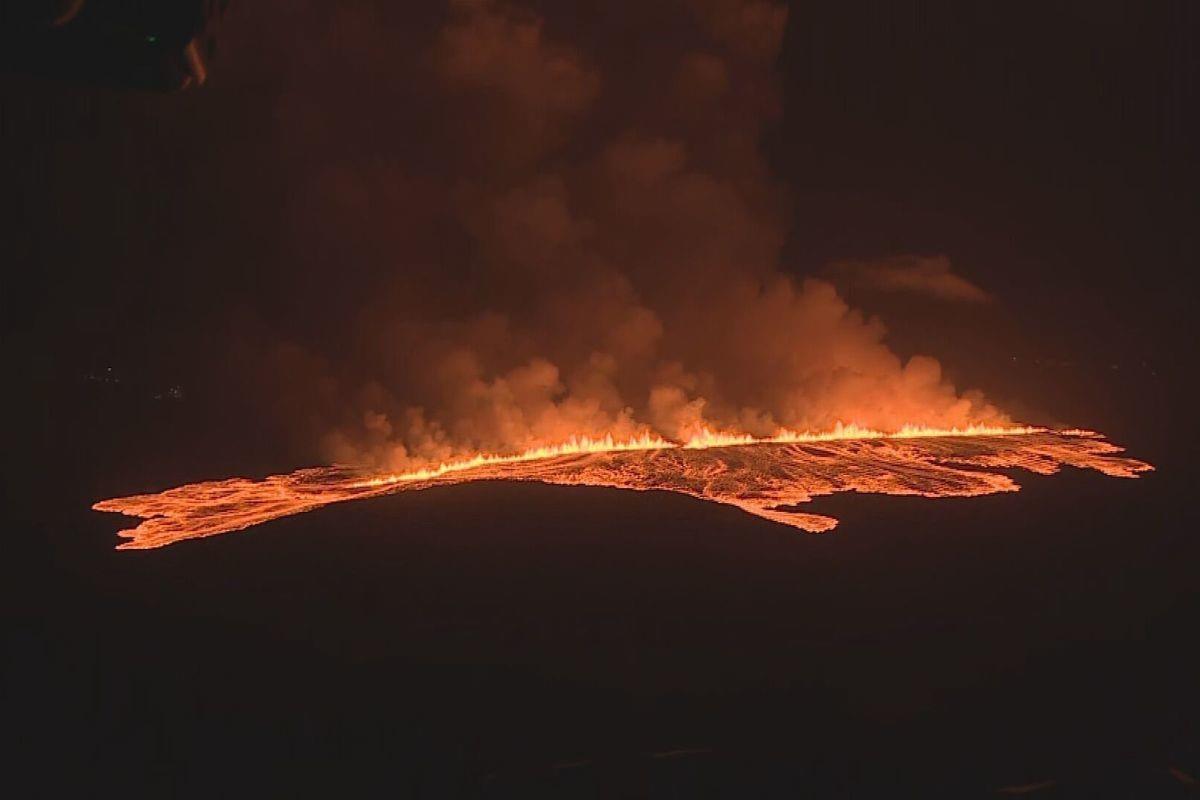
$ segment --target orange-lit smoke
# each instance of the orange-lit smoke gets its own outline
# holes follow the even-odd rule
[[[767,440],[782,431],[830,431],[844,421],[891,434],[909,425],[944,429],[1015,424],[979,393],[956,390],[933,357],[900,358],[887,347],[884,324],[849,307],[829,282],[795,278],[780,267],[780,254],[790,224],[786,190],[770,176],[758,142],[764,127],[780,110],[772,74],[786,19],[785,5],[767,0],[682,0],[660,14],[633,0],[617,2],[584,25],[562,9],[498,0],[451,0],[435,25],[414,32],[412,72],[426,81],[394,102],[423,105],[420,127],[379,114],[369,156],[319,144],[363,135],[342,81],[297,63],[299,89],[285,96],[286,142],[311,133],[327,162],[300,188],[294,228],[299,259],[325,259],[299,271],[328,275],[341,286],[361,260],[378,259],[389,276],[336,345],[317,339],[274,347],[267,366],[253,362],[275,402],[266,416],[296,420],[327,460],[399,472],[429,469],[485,453],[516,453],[582,439],[699,441],[711,436]],[[322,70],[354,80],[393,44],[378,41],[358,8],[323,8],[293,17],[316,20],[309,46],[320,50]],[[357,51],[344,47],[344,31],[358,31]],[[402,87],[407,72],[388,79]]]

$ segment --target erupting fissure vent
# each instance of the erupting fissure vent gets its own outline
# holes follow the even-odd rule
[[[832,517],[790,510],[817,497],[844,491],[937,498],[978,496],[1019,490],[1018,484],[1000,470],[1019,469],[1049,476],[1064,466],[1095,470],[1109,476],[1130,478],[1153,468],[1149,464],[1119,455],[1123,449],[1086,430],[1054,431],[1032,427],[950,429],[906,427],[890,434],[843,425],[821,434],[786,432],[764,439],[705,431],[682,444],[649,435],[626,441],[581,438],[508,456],[484,455],[401,474],[369,475],[343,467],[312,468],[258,480],[238,478],[192,484],[157,493],[105,500],[93,508],[142,518],[138,527],[121,531],[123,549],[147,549],[238,530],[333,503],[477,480],[522,480],[555,484],[670,491],[734,506],[768,520],[812,532],[829,531],[838,524]]]

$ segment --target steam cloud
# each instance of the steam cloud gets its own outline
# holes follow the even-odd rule
[[[509,452],[578,435],[625,437],[648,432],[683,440],[703,427],[769,436],[779,428],[821,430],[843,421],[887,430],[908,423],[945,427],[1010,422],[977,393],[960,393],[943,378],[938,361],[918,356],[904,362],[885,345],[883,324],[848,307],[829,282],[795,279],[779,269],[789,214],[785,190],[772,179],[759,149],[760,135],[779,108],[772,73],[787,17],[784,5],[763,0],[682,0],[672,3],[620,2],[555,10],[488,0],[453,0],[434,18],[410,19],[382,4],[300,4],[290,12],[301,46],[286,57],[300,88],[283,94],[278,110],[283,159],[296,147],[311,159],[291,214],[299,261],[318,262],[352,283],[360,263],[380,264],[388,275],[336,348],[306,341],[276,349],[272,372],[299,387],[289,397],[335,460],[400,468],[477,451]],[[355,94],[355,83],[368,78],[391,87],[367,107]]]
[[[949,258],[945,256],[924,257],[908,255],[894,257],[872,262],[850,261],[837,262],[829,266],[832,273],[856,286],[877,291],[926,295],[942,300],[954,302],[980,303],[989,301],[990,297],[984,290],[961,276],[953,272]]]

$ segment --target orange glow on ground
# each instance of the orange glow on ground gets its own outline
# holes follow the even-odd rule
[[[402,474],[368,476],[344,467],[311,468],[257,480],[237,478],[191,484],[155,493],[96,502],[94,509],[142,518],[139,526],[118,532],[125,540],[119,549],[147,549],[238,530],[334,503],[475,480],[524,480],[553,484],[670,491],[730,505],[775,522],[810,532],[827,532],[838,524],[831,517],[792,510],[816,497],[846,491],[931,497],[968,497],[1020,490],[1017,483],[999,470],[1016,468],[1048,476],[1065,466],[1096,470],[1108,476],[1132,478],[1152,468],[1149,464],[1119,455],[1123,449],[1086,430],[1055,431],[1029,427],[940,429],[906,426],[890,434],[841,424],[825,433],[781,431],[768,439],[705,431],[680,444],[648,434],[631,440],[580,438],[511,455],[484,454]]]

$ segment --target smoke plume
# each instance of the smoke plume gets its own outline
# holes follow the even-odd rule
[[[831,264],[829,270],[833,275],[855,287],[884,292],[922,295],[949,302],[982,303],[992,299],[983,289],[953,271],[949,258],[945,256],[926,257],[907,255],[868,262],[858,261],[842,261]]]
[[[786,6],[765,0],[683,0],[665,3],[613,2],[554,9],[496,0],[451,0],[439,13],[413,20],[381,3],[302,4],[292,13],[296,47],[283,57],[291,85],[278,99],[280,158],[304,164],[289,213],[300,271],[351,284],[370,273],[369,290],[349,297],[329,289],[328,303],[350,302],[357,308],[350,329],[276,349],[269,372],[293,387],[286,402],[318,432],[330,459],[400,468],[477,451],[510,452],[575,436],[634,436],[649,432],[680,441],[703,429],[769,435],[780,429],[823,430],[845,421],[888,431],[906,423],[946,427],[1009,422],[978,394],[957,392],[931,357],[900,358],[886,346],[884,325],[849,307],[829,282],[793,278],[778,263],[790,219],[785,188],[772,179],[759,140],[780,107],[772,75],[786,20]],[[383,88],[366,103],[355,90],[364,82]]]

